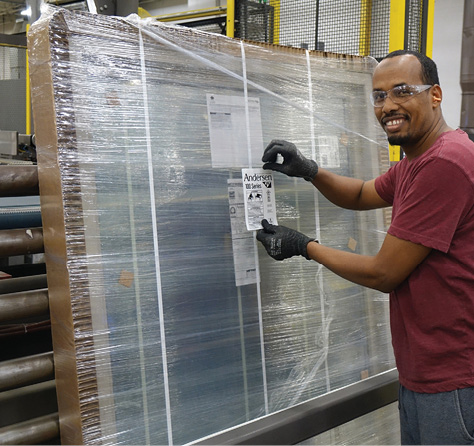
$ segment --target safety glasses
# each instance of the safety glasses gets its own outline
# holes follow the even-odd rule
[[[384,104],[387,97],[390,97],[391,101],[397,104],[400,104],[405,102],[424,91],[432,87],[432,85],[402,85],[392,88],[391,90],[385,91],[378,90],[372,92],[370,96],[371,102],[374,107],[382,107]]]

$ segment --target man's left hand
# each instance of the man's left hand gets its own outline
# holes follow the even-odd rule
[[[258,230],[256,238],[263,244],[268,254],[276,260],[283,260],[298,255],[302,256],[309,260],[311,260],[307,253],[307,244],[314,240],[295,230],[284,226],[272,225],[265,218],[262,222],[263,229]]]

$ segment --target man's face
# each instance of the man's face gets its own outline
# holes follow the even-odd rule
[[[434,119],[429,90],[413,96],[407,101],[400,104],[394,103],[389,96],[382,107],[374,107],[375,114],[379,122],[386,133],[390,144],[405,147],[414,146],[425,137]],[[383,60],[375,69],[373,77],[373,90],[386,91],[401,85],[421,85],[425,83],[422,78],[421,64],[414,55],[403,55]]]

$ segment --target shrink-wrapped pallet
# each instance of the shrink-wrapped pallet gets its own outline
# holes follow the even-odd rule
[[[334,172],[369,180],[380,174],[388,165],[387,145],[368,100],[375,60],[243,42],[212,34],[137,18],[118,18],[47,8],[30,30],[28,42],[42,210],[62,442],[66,444],[184,444],[312,398],[393,367],[385,295],[344,281],[315,263],[297,257],[279,263],[269,257],[246,225],[247,198],[242,185],[242,169],[260,168],[264,147],[273,138],[293,141],[303,153]],[[355,212],[340,209],[327,202],[309,183],[273,173],[272,184],[277,223],[293,227],[334,248],[375,255],[387,228],[383,211]]]

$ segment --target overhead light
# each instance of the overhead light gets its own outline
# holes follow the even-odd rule
[[[32,13],[32,11],[31,6],[28,6],[28,7],[20,12],[21,15],[27,17],[31,17]]]
[[[87,4],[89,12],[95,14],[97,14],[97,9],[96,4],[94,0],[87,0]]]

